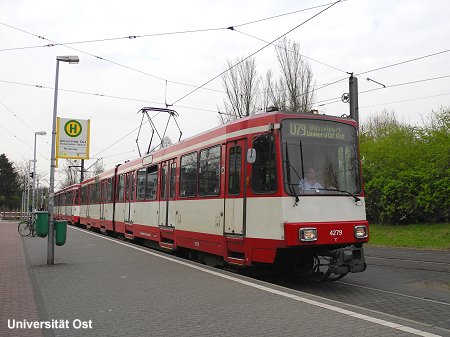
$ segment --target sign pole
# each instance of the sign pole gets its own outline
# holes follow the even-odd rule
[[[56,151],[55,147],[56,145],[56,134],[57,112],[58,85],[59,65],[59,61],[57,58],[56,67],[55,89],[54,98],[53,120],[52,131],[51,161],[50,175],[49,198],[48,206],[49,218],[49,229],[47,247],[47,265],[53,265],[54,263],[55,234],[54,231],[54,217],[53,213],[54,207],[54,180],[56,161]]]
[[[57,111],[58,89],[59,67],[59,61],[66,62],[76,64],[79,62],[78,56],[56,56],[56,72],[55,81],[54,104],[53,114],[52,129],[51,161],[50,168],[50,179],[48,208],[49,216],[49,229],[47,247],[47,265],[54,265],[55,234],[54,229],[54,182],[56,163],[56,140],[57,118]]]

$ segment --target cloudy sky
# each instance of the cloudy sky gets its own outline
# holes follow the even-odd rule
[[[450,105],[450,19],[450,2],[446,0],[349,0],[340,2],[303,24],[332,3],[326,0],[262,0],[192,1],[39,0],[0,0],[0,153],[5,153],[13,162],[28,162],[33,156],[34,132],[45,130],[47,135],[38,137],[38,170],[48,181],[56,59],[60,55],[79,55],[79,65],[61,63],[59,77],[58,116],[91,120],[91,160],[85,165],[90,166],[98,158],[102,158],[105,169],[138,155],[136,139],[142,115],[136,113],[144,106],[165,107],[164,103],[172,104],[179,115],[178,122],[185,138],[217,126],[217,109],[223,105],[224,94],[220,78],[212,81],[202,89],[189,93],[225,70],[227,61],[248,56],[266,45],[265,41],[272,41],[296,27],[287,37],[301,44],[302,53],[310,62],[317,87],[347,78],[349,71],[359,75],[360,113],[362,120],[385,109],[394,112],[400,121],[420,125],[432,111]],[[338,100],[348,89],[348,81],[344,80],[316,92],[316,108],[322,113],[333,115],[348,113],[348,105]],[[258,72],[263,76],[270,68],[276,75],[279,71],[274,46],[269,46],[254,55]],[[142,150],[146,147],[151,128],[146,123],[142,127],[140,141]],[[159,114],[154,123],[162,129],[166,125],[167,115]],[[174,141],[178,138],[177,126],[171,121],[168,134]],[[236,30],[225,29],[232,25]],[[384,84],[384,88],[373,81]]]

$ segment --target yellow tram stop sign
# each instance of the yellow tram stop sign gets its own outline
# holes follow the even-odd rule
[[[56,150],[56,158],[75,159],[89,159],[90,126],[90,120],[85,120],[69,118],[59,118],[58,116],[57,121]]]

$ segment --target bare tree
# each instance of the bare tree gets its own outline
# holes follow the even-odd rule
[[[296,42],[292,42],[285,38],[278,44],[277,53],[277,58],[283,75],[278,88],[274,88],[280,91],[286,90],[287,101],[285,105],[288,110],[299,113],[306,113],[310,111],[314,100],[314,93],[313,74],[309,64],[300,53],[300,44]]]
[[[173,143],[170,137],[166,136],[164,136],[161,142],[161,148],[165,148],[168,147],[173,144]]]
[[[397,130],[401,127],[401,123],[397,119],[393,110],[391,112],[385,109],[380,113],[375,115],[369,116],[365,122],[361,125],[360,130],[363,137],[367,137],[377,139],[385,137],[390,133],[395,130]]]
[[[76,167],[72,167],[75,166],[72,162],[65,160],[66,161],[59,160],[59,166],[60,164],[59,172],[62,176],[61,184],[60,187],[61,189],[80,182],[80,169]]]
[[[98,175],[103,172],[104,172],[103,158],[99,158],[92,164],[86,168],[85,167],[84,175],[84,179],[85,179],[97,176]],[[86,167],[86,162],[85,165]]]
[[[29,165],[30,165],[28,160],[23,159],[23,160],[15,162],[14,163],[14,167],[16,171],[18,174],[18,178],[21,186],[21,190],[25,190],[26,186],[26,181],[28,181],[29,177],[28,173]]]
[[[281,79],[277,80],[273,78],[273,74],[271,70],[268,70],[266,74],[266,88],[264,93],[265,97],[264,101],[266,103],[263,108],[266,112],[270,106],[272,106],[279,110],[283,111],[287,109],[287,91],[283,80]]]
[[[277,47],[276,52],[282,74],[280,78],[275,78],[271,70],[267,71],[265,81],[257,74],[255,60],[251,58],[244,61],[237,59],[234,68],[231,61],[228,61],[229,71],[222,76],[223,83],[226,93],[226,98],[224,102],[224,108],[220,112],[219,122],[222,124],[257,112],[259,106],[264,112],[274,107],[279,110],[284,111],[288,110],[298,113],[307,113],[311,111],[314,98],[314,87],[312,70],[309,64],[300,53],[300,44],[284,38]]]
[[[242,59],[236,59],[235,64],[238,64],[234,68],[232,62],[228,59],[228,67],[232,68],[222,76],[223,85],[226,92],[226,99],[224,99],[224,107],[219,118],[219,122],[223,124],[236,119],[248,116],[256,112],[257,110],[257,93],[259,89],[260,80],[257,74],[255,59],[250,58],[242,62]]]
[[[92,176],[94,176],[98,175],[103,172],[104,172],[103,158],[99,160],[98,160],[93,164],[92,171]]]

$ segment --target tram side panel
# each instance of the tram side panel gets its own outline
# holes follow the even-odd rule
[[[246,256],[250,261],[268,263],[274,263],[278,248],[285,248],[284,235],[283,202],[281,197],[249,197],[247,200],[247,210],[246,233],[245,243],[246,247]]]
[[[134,232],[134,236],[141,237],[148,240],[159,241],[159,229],[158,225],[159,217],[159,201],[155,200],[150,201],[146,200],[141,201],[135,201],[135,205],[134,208],[135,212],[133,220],[134,221],[133,228]]]
[[[219,198],[203,198],[205,199],[183,200],[175,201],[172,206],[175,210],[176,245],[180,247],[201,251],[212,254],[223,256],[224,252],[223,241],[223,199]]]

